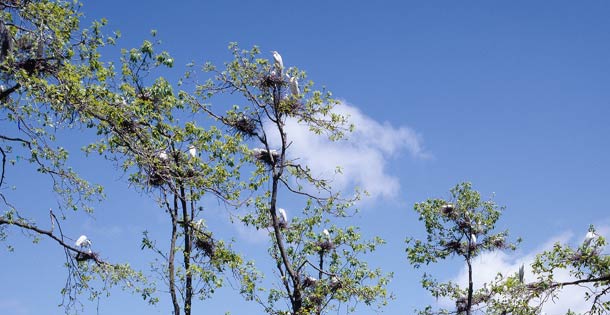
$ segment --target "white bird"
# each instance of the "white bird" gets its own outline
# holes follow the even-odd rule
[[[76,240],[75,245],[79,247],[87,247],[91,246],[91,242],[87,237],[86,235],[82,235]]]
[[[476,235],[473,233],[472,233],[470,238],[472,246],[473,245],[475,245],[477,241]]]
[[[590,231],[586,234],[584,242],[584,246],[585,248],[588,247],[593,240],[599,236],[595,233],[596,232]]]
[[[279,207],[278,211],[280,215],[280,222],[282,223],[286,223],[288,222],[287,218],[287,214],[285,210],[286,209],[280,208]]]
[[[168,155],[165,151],[161,151],[158,156],[161,160],[165,160],[164,161],[168,159]]]
[[[197,151],[194,145],[190,145],[188,151],[190,156],[194,158],[195,156],[196,158],[197,152]]]
[[[331,239],[329,231],[326,228],[325,230],[324,228],[323,233],[329,242],[331,241]]]
[[[195,224],[194,222],[194,227],[197,229],[201,229],[201,228],[203,225],[203,219],[199,219]]]
[[[281,55],[276,51],[272,51],[273,56],[275,64],[275,67],[279,69],[280,74],[284,67],[283,65],[283,61]]]
[[[295,76],[291,76],[289,82],[290,80],[290,88],[291,92],[294,96],[298,96],[300,93],[298,78]]]

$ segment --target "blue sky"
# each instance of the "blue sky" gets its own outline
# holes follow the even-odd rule
[[[347,145],[338,158],[350,166],[344,188],[373,182],[378,193],[361,204],[362,212],[351,222],[362,227],[364,235],[380,235],[389,242],[370,262],[396,274],[390,288],[397,298],[384,311],[388,314],[411,314],[413,309],[433,302],[419,286],[420,271],[411,270],[404,255],[404,237],[422,235],[423,229],[412,210],[413,203],[431,197],[448,197],[448,189],[460,181],[470,181],[485,197],[495,193],[495,200],[508,208],[499,224],[525,240],[518,251],[504,256],[490,257],[495,264],[510,269],[553,240],[579,243],[591,222],[607,232],[610,227],[610,212],[605,208],[610,194],[610,125],[606,122],[610,116],[610,3],[602,1],[502,1],[421,1],[316,1],[298,2],[160,1],[87,1],[82,10],[87,20],[105,17],[110,21],[107,31],[121,30],[120,48],[138,46],[153,28],[175,60],[175,67],[165,75],[175,81],[189,61],[222,63],[230,58],[226,45],[235,40],[243,49],[257,44],[268,59],[272,49],[281,52],[285,65],[306,70],[310,79],[329,88],[362,125],[355,137],[367,146]],[[64,135],[73,150],[73,165],[91,180],[106,185],[108,197],[92,216],[71,213],[68,226],[72,235],[88,234],[102,255],[114,261],[128,261],[144,269],[152,256],[138,249],[142,230],[149,229],[163,237],[165,217],[153,202],[133,191],[110,163],[100,159],[79,157],[78,149],[85,144],[83,137]],[[16,253],[1,252],[0,275],[4,284],[0,290],[0,314],[61,314],[59,292],[65,279],[62,252],[45,240],[36,246],[16,232],[7,241],[16,247]],[[43,219],[56,203],[47,182],[28,183],[34,172],[20,169],[10,181],[18,187],[12,197],[33,216]],[[137,297],[118,291],[94,304],[86,303],[86,313],[119,314],[128,308],[132,314],[168,314],[168,297],[162,294],[160,307],[150,308]],[[243,302],[228,289],[212,300],[197,303],[194,310],[205,309],[212,314],[263,314],[257,304]],[[251,258],[264,262],[264,244],[245,241],[249,232],[237,230],[226,222],[226,209],[214,206],[208,224],[236,238],[238,246],[255,253]],[[432,269],[444,279],[459,278],[459,262]],[[297,129],[294,134],[314,142]],[[315,143],[322,148],[329,148],[327,143]],[[363,308],[360,314],[368,314],[370,310]],[[373,164],[377,167],[364,173]]]

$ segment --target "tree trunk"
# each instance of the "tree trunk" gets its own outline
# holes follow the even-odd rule
[[[168,209],[170,212],[172,220],[172,230],[168,263],[169,280],[169,288],[172,301],[173,305],[173,309],[174,315],[180,315],[180,308],[178,300],[176,293],[175,274],[175,251],[177,236],[177,210],[178,206],[177,201],[177,197],[174,193],[173,204],[173,209]]]

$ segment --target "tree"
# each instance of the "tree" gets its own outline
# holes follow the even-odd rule
[[[518,272],[507,276],[498,271],[494,280],[475,290],[473,284],[473,269],[472,260],[483,252],[516,248],[516,244],[507,241],[508,231],[493,233],[502,209],[491,200],[482,201],[479,193],[472,190],[470,183],[462,183],[452,188],[450,200],[431,199],[415,205],[415,210],[425,224],[427,236],[425,241],[407,238],[407,254],[409,262],[416,268],[454,256],[464,259],[468,272],[468,283],[465,289],[452,282],[440,283],[425,273],[422,282],[423,286],[436,297],[447,297],[455,301],[456,311],[442,309],[435,312],[429,305],[420,314],[447,314],[452,313],[467,314],[536,315],[541,313],[545,304],[557,298],[563,288],[571,286],[581,286],[587,289],[585,298],[591,301],[591,307],[585,314],[605,314],[610,308],[610,301],[604,299],[610,291],[610,256],[603,254],[601,250],[606,244],[604,238],[596,234],[592,225],[584,242],[576,248],[557,243],[551,250],[540,253],[528,268],[533,273],[534,281],[526,282],[523,264]],[[558,281],[554,278],[561,270],[567,270],[572,279]],[[568,309],[565,314],[575,314]]]
[[[577,286],[585,290],[585,299],[590,302],[590,307],[584,314],[607,314],[610,309],[610,301],[606,298],[610,290],[610,256],[601,252],[606,243],[605,239],[597,234],[593,226],[591,226],[584,242],[575,248],[565,244],[556,243],[551,250],[545,251],[537,255],[530,267],[535,281],[525,282],[523,278],[517,275],[508,277],[498,276],[491,286],[494,297],[487,302],[491,314],[510,314],[521,315],[540,314],[546,304],[557,299],[563,289],[572,286]],[[565,275],[566,270],[569,275],[569,279],[556,279],[560,272]],[[565,314],[575,314],[569,308]]]
[[[269,231],[270,243],[269,253],[273,260],[279,283],[276,287],[267,290],[267,299],[254,291],[248,292],[247,297],[260,303],[268,314],[325,314],[342,304],[361,301],[369,305],[384,305],[388,296],[385,289],[388,279],[379,269],[371,269],[359,256],[373,250],[384,241],[378,239],[363,241],[356,228],[331,224],[351,213],[352,200],[343,199],[338,192],[334,192],[328,180],[315,178],[308,167],[299,163],[298,157],[290,156],[291,139],[285,128],[288,123],[298,123],[306,125],[315,134],[322,134],[334,140],[339,139],[351,128],[346,117],[336,114],[332,108],[338,103],[332,99],[329,92],[312,90],[313,83],[309,82],[301,90],[297,83],[305,81],[305,73],[294,67],[285,68],[280,55],[274,52],[274,63],[258,56],[261,51],[256,47],[249,51],[242,51],[234,44],[229,46],[235,60],[226,64],[226,70],[220,71],[208,64],[205,69],[215,75],[212,79],[197,87],[196,98],[190,98],[186,92],[181,96],[192,105],[194,112],[203,111],[215,118],[235,134],[248,140],[251,148],[247,157],[255,164],[251,188],[261,192],[248,203],[253,206],[253,211],[241,217],[242,224]],[[236,106],[221,115],[205,102],[220,93],[238,93],[242,98],[238,102],[248,104],[242,107]],[[280,207],[291,193],[304,198],[302,211],[292,208],[288,211],[291,218],[287,218],[286,211]],[[268,183],[267,190],[259,182]],[[288,304],[287,311],[280,303]]]
[[[111,264],[81,242],[73,243],[77,238],[62,230],[61,223],[68,215],[67,210],[92,211],[92,203],[101,199],[103,191],[102,187],[88,183],[69,167],[67,163],[69,153],[56,141],[56,133],[60,130],[86,127],[96,115],[95,109],[105,94],[106,77],[110,70],[100,62],[98,48],[115,39],[101,36],[100,30],[105,21],[94,22],[90,29],[80,29],[79,4],[69,1],[0,1],[0,104],[5,128],[0,135],[0,153],[2,160],[0,179],[0,198],[5,206],[0,216],[0,239],[5,240],[9,235],[9,229],[14,228],[30,233],[35,241],[40,237],[50,238],[64,250],[69,273],[63,293],[69,298],[63,303],[68,308],[74,305],[77,294],[87,290],[93,298],[101,293],[88,284],[97,277],[106,285],[116,285],[129,278],[133,281],[145,279],[125,265]],[[11,176],[14,169],[33,167],[40,174],[50,179],[53,189],[60,198],[59,211],[49,211],[49,222],[36,222],[33,218],[34,209],[25,209],[14,203],[11,190],[4,189],[11,186]]]
[[[167,250],[145,232],[141,249],[148,248],[158,254],[159,259],[154,265],[153,269],[167,285],[173,308],[173,314],[191,314],[193,297],[208,298],[222,283],[222,273],[227,269],[232,270],[246,287],[255,278],[241,258],[231,250],[229,244],[216,238],[206,226],[204,208],[197,203],[209,195],[227,203],[237,201],[244,186],[239,179],[241,162],[235,158],[242,148],[239,137],[224,134],[213,125],[208,128],[200,127],[196,119],[183,122],[178,118],[184,111],[184,102],[178,99],[171,84],[163,78],[158,78],[148,85],[145,79],[159,67],[172,66],[173,61],[167,52],[155,53],[153,43],[145,40],[141,47],[123,51],[121,74],[115,80],[120,89],[114,94],[108,94],[103,105],[98,110],[98,134],[103,135],[102,139],[88,147],[89,152],[97,152],[116,162],[128,176],[133,186],[155,199],[168,216],[170,234]]]
[[[454,283],[439,283],[428,275],[424,274],[421,285],[436,297],[449,297],[455,301],[457,314],[472,314],[475,306],[482,305],[489,300],[492,294],[489,288],[485,286],[475,290],[473,283],[473,267],[472,262],[474,258],[485,252],[506,249],[514,249],[516,245],[507,241],[508,231],[495,233],[494,230],[502,209],[492,200],[483,201],[479,192],[472,190],[471,183],[460,183],[450,190],[451,196],[448,200],[440,199],[429,199],[420,203],[416,203],[414,209],[419,215],[419,220],[424,222],[427,235],[425,240],[417,240],[413,238],[407,238],[407,257],[410,263],[416,268],[454,256],[460,257],[466,263],[468,274],[468,282],[465,289]],[[423,314],[430,314],[435,313],[429,305],[419,313]],[[443,309],[436,312],[440,314],[453,313]]]

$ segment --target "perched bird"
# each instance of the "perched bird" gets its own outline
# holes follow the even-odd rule
[[[195,156],[196,158],[197,152],[197,151],[194,145],[190,145],[188,151],[190,156],[194,158]]]
[[[589,246],[592,241],[598,237],[598,236],[594,231],[590,230],[589,230],[585,237],[585,239],[583,245],[586,249]]]
[[[158,155],[159,158],[164,161],[168,159],[168,153],[167,155],[166,151],[162,150],[164,151],[161,151]]]
[[[520,283],[524,283],[524,265],[522,264],[519,269],[518,275],[519,281]]]
[[[275,67],[279,69],[280,74],[284,67],[281,55],[276,51],[272,51],[274,62]]]
[[[477,239],[475,234],[473,232],[470,237],[471,244],[476,245]]]
[[[91,246],[91,242],[87,237],[86,235],[82,235],[76,240],[75,245],[79,247],[89,247]]]
[[[286,223],[288,222],[287,218],[287,214],[285,210],[286,209],[280,208],[279,207],[278,211],[280,215],[280,223]]]
[[[193,226],[197,229],[201,229],[201,228],[203,225],[203,219],[199,219],[198,221],[193,224]]]
[[[290,84],[290,88],[291,92],[294,96],[298,96],[300,93],[298,79],[296,76],[292,76],[289,80]]]
[[[332,241],[331,240],[330,234],[328,230],[326,228],[325,230],[324,228],[323,233],[325,236],[328,242]]]
[[[266,151],[268,150],[260,148],[256,148],[251,150],[252,155],[257,159],[270,165],[273,165],[274,163],[280,156],[279,152],[276,151],[278,150],[272,150]]]

